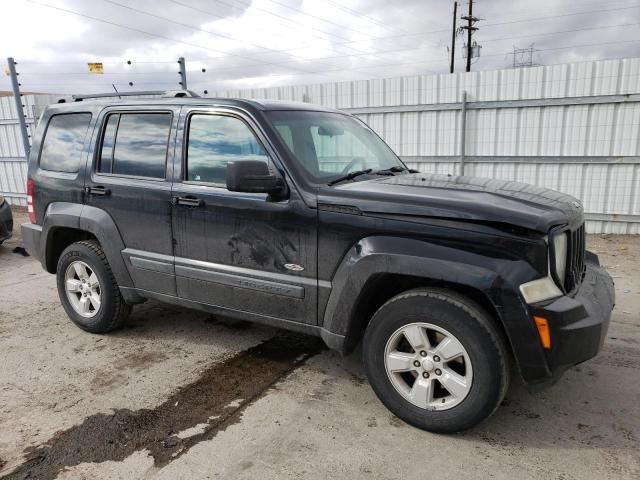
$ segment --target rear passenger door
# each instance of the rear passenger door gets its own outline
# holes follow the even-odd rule
[[[175,283],[171,223],[171,172],[167,172],[167,166],[172,164],[175,130],[180,108],[164,107],[161,108],[143,107],[116,108],[108,109],[102,113],[95,136],[95,149],[92,168],[85,184],[86,204],[105,210],[113,219],[126,247],[123,254],[136,288],[168,295],[175,295]]]

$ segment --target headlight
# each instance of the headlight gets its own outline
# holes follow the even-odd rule
[[[557,276],[559,282],[564,283],[566,273],[567,255],[567,233],[563,233],[554,236],[553,241],[554,254],[555,262],[555,272]]]
[[[519,289],[527,304],[531,304],[555,298],[562,296],[562,293],[551,277],[545,277],[520,285]]]

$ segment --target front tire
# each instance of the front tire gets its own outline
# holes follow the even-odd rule
[[[365,369],[373,390],[391,412],[413,426],[436,433],[452,433],[470,428],[491,415],[497,408],[505,395],[510,379],[508,352],[501,336],[487,313],[469,299],[448,291],[431,289],[416,289],[397,295],[387,302],[375,313],[365,332],[363,353]]]
[[[128,316],[132,307],[125,302],[103,251],[98,242],[93,240],[74,242],[62,252],[57,265],[57,286],[60,300],[69,318],[80,328],[91,333],[107,333],[121,326]]]

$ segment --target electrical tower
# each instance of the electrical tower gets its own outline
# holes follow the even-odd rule
[[[513,61],[512,68],[518,68],[535,66],[537,65],[533,62],[534,50],[534,44],[532,44],[526,48],[521,48],[513,47]]]
[[[468,14],[460,18],[467,21],[467,25],[459,28],[467,31],[467,40],[463,52],[463,58],[466,58],[466,71],[470,73],[471,65],[471,59],[480,55],[481,46],[474,41],[472,43],[472,35],[479,29],[475,25],[480,19],[473,16],[473,0],[468,0]]]

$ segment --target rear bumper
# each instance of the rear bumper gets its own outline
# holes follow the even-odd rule
[[[552,348],[545,352],[550,373],[549,377],[531,383],[543,386],[558,379],[567,368],[592,358],[601,350],[605,339],[615,301],[614,285],[610,276],[599,264],[596,255],[589,255],[586,264],[586,275],[579,289],[574,297],[561,297],[548,304],[532,306],[530,313],[547,318],[550,327]]]
[[[42,262],[41,247],[41,243],[42,227],[38,225],[29,223],[21,224],[21,231],[24,247],[29,254],[34,258]]]
[[[9,204],[5,201],[0,207],[0,241],[3,241],[11,237],[13,232],[13,218],[11,210]]]

